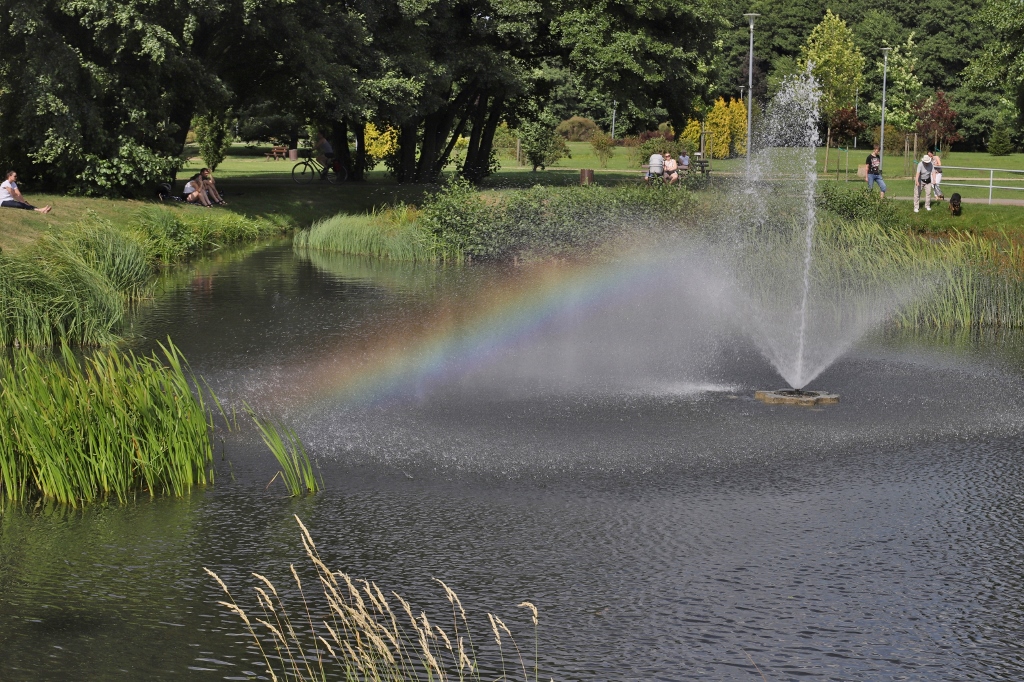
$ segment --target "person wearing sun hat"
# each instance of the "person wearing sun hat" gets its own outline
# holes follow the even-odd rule
[[[921,188],[924,187],[925,191],[925,207],[927,211],[932,210],[930,206],[932,194],[932,178],[934,170],[933,162],[931,156],[926,152],[922,157],[918,165],[916,170],[914,192],[914,213],[919,212],[919,204]]]

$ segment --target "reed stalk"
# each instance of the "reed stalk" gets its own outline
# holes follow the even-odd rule
[[[292,429],[258,417],[250,408],[249,415],[260,431],[263,440],[282,467],[278,474],[291,496],[300,496],[306,493],[314,493],[320,490],[320,486],[314,474],[308,453],[296,432]]]
[[[46,359],[24,349],[0,358],[0,500],[23,502],[38,498],[72,507],[112,497],[124,502],[139,493],[182,496],[211,479],[212,446],[209,436],[210,418],[202,398],[193,393],[195,383],[178,349],[168,342],[159,356],[142,357],[114,352],[98,352],[83,362],[76,358],[65,343],[58,358]]]
[[[498,679],[506,679],[504,654],[490,650],[480,651],[464,643],[469,634],[465,613],[456,594],[439,580],[453,606],[462,613],[452,632],[431,623],[425,611],[416,616],[411,604],[392,591],[396,607],[373,581],[353,580],[349,575],[329,569],[321,558],[309,532],[296,515],[301,537],[320,595],[314,602],[293,564],[289,566],[296,598],[289,600],[302,606],[290,606],[269,578],[253,573],[257,583],[253,589],[262,617],[253,617],[239,605],[222,579],[210,569],[205,569],[222,590],[226,599],[217,602],[242,620],[264,662],[270,679],[299,682],[342,678],[348,682],[395,682],[465,680],[481,681],[485,677],[477,661],[484,657],[490,674],[500,672]],[[496,634],[501,630],[511,639],[510,629],[494,614],[487,614]],[[536,643],[537,609],[525,601],[532,611]],[[519,654],[517,664],[527,681],[525,662]],[[300,611],[301,615],[293,619],[289,609]],[[535,659],[534,672],[536,682],[539,669]],[[463,623],[461,634],[457,623]]]

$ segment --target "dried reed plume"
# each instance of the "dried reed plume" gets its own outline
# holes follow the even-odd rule
[[[399,618],[383,592],[374,582],[353,579],[344,573],[331,571],[320,558],[310,533],[296,515],[305,551],[316,573],[322,600],[309,593],[294,565],[289,566],[302,613],[298,619],[293,619],[281,594],[267,577],[251,573],[258,582],[253,588],[262,617],[251,617],[236,601],[225,584],[213,571],[205,569],[225,593],[227,600],[217,602],[242,620],[267,668],[268,675],[276,682],[341,679],[351,682],[373,681],[410,682],[414,680],[467,681],[483,682],[485,673],[481,671],[481,656],[489,670],[502,670],[498,680],[507,680],[501,633],[512,643],[526,682],[530,682],[526,664],[509,628],[500,618],[487,613],[498,648],[478,649],[473,643],[466,613],[456,593],[436,578],[452,607],[452,627],[448,630],[430,621],[425,611],[416,616],[412,605],[395,592],[391,592],[405,618]],[[538,610],[531,602],[523,602],[518,606],[530,609],[534,632],[534,681],[538,682],[537,645]]]

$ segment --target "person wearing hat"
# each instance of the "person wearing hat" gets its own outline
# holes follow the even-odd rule
[[[925,188],[925,207],[927,211],[932,210],[930,206],[932,194],[932,178],[934,170],[933,162],[931,156],[926,152],[921,159],[916,170],[914,194],[914,213],[919,212],[919,199],[922,186]]]

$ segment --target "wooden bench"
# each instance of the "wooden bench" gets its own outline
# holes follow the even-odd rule
[[[274,159],[275,161],[279,159],[287,159],[288,148],[283,146],[279,147],[273,147],[271,151],[265,154],[266,160]]]

